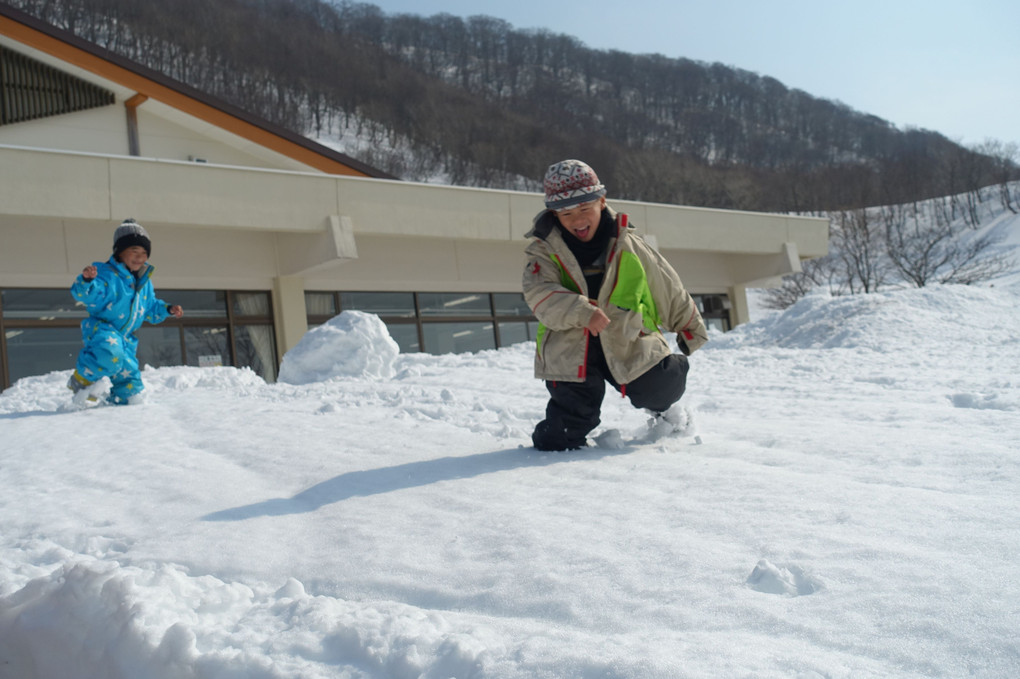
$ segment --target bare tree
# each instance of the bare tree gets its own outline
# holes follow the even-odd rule
[[[1014,214],[1018,213],[1018,206],[1013,204],[1019,200],[1013,197],[1011,183],[1020,178],[1020,147],[1016,142],[1004,143],[998,140],[988,139],[976,148],[976,152],[991,158],[995,161],[994,174],[1001,203],[1004,207]]]
[[[886,282],[890,273],[890,268],[885,257],[882,224],[866,207],[857,209],[840,211],[833,216],[831,239],[833,248],[842,266],[845,284],[851,294],[876,292]]]
[[[1011,258],[997,250],[996,246],[1002,241],[1003,237],[992,232],[977,233],[964,228],[936,209],[934,223],[921,221],[914,216],[904,215],[903,219],[886,222],[886,247],[889,259],[897,271],[908,281],[921,288],[932,282],[945,283],[972,284],[989,280],[1011,269],[1015,265]]]
[[[833,291],[833,283],[837,280],[836,272],[833,266],[835,259],[831,254],[824,257],[802,262],[802,272],[784,277],[781,287],[766,289],[763,295],[762,303],[765,308],[782,310],[789,307],[813,290],[826,287]],[[840,288],[837,283],[836,289]]]
[[[996,251],[996,246],[1003,242],[1004,236],[987,233],[956,239],[951,246],[952,257],[943,271],[939,272],[937,279],[939,283],[953,283],[970,285],[991,280],[1014,269],[1016,265],[1015,260],[1007,255]]]

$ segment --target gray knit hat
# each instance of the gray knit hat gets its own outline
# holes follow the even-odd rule
[[[545,201],[546,207],[553,210],[561,210],[594,200],[606,195],[606,190],[593,169],[584,162],[574,159],[567,159],[554,164],[549,167],[544,179]]]
[[[131,246],[140,246],[144,248],[148,256],[151,256],[151,240],[146,230],[132,218],[128,218],[117,228],[114,235],[113,252],[116,255]]]

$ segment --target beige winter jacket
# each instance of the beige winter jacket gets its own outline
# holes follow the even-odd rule
[[[610,324],[599,335],[608,366],[617,383],[627,385],[672,352],[661,330],[676,332],[681,349],[688,354],[701,347],[708,339],[705,325],[695,303],[671,265],[628,227],[621,230],[619,216],[607,207],[618,231],[608,244],[608,260],[602,286],[593,300],[580,266],[563,239],[553,213],[545,210],[536,217],[533,228],[526,236],[533,239],[526,249],[527,261],[523,277],[523,290],[526,301],[540,323],[535,361],[535,376],[543,380],[574,382],[584,381],[588,334],[586,327],[597,306],[610,318]]]

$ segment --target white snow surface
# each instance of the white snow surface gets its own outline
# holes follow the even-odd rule
[[[345,313],[288,352],[278,384],[268,385],[247,369],[177,367],[144,370],[147,398],[141,405],[73,409],[65,385],[69,371],[22,379],[0,396],[0,677],[21,679],[422,678],[926,677],[1020,677],[1020,529],[1020,287],[942,286],[839,298],[818,294],[713,340],[694,355],[685,406],[696,423],[686,434],[650,440],[645,416],[610,389],[588,450],[543,454],[530,447],[530,430],[543,415],[547,392],[532,376],[533,343],[468,355],[399,355],[373,316]]]

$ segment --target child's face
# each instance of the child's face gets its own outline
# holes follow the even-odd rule
[[[137,273],[147,261],[148,255],[143,247],[139,246],[131,246],[119,252],[119,260],[133,273]]]
[[[563,227],[582,242],[588,242],[593,238],[600,222],[602,210],[605,204],[604,196],[599,199],[554,212]]]

